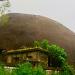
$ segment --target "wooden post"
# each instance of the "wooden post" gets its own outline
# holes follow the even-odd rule
[[[12,57],[9,55],[7,58],[7,64],[11,64],[12,62]]]

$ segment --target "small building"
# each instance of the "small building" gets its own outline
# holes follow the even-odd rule
[[[49,67],[48,66],[48,51],[41,48],[27,48],[23,49],[13,50],[8,51],[4,51],[4,54],[3,52],[2,57],[4,57],[2,61],[7,65],[10,66],[14,66],[19,63],[28,62],[32,63],[33,66],[40,64],[45,68]]]

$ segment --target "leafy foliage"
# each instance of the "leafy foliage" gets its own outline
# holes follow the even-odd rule
[[[4,64],[0,63],[0,75],[11,75],[9,71],[10,70],[6,70],[4,67]]]
[[[49,45],[49,44],[48,40],[44,40],[40,42],[40,47],[44,49],[48,49]]]
[[[50,75],[75,75],[75,71],[73,67],[67,64],[65,65],[64,65],[62,69],[60,70],[62,71],[52,71],[52,74]]]
[[[67,56],[67,55],[63,48],[60,47],[56,45],[52,45],[48,46],[48,51],[49,51],[52,64],[52,66],[57,67],[61,67],[65,64]]]
[[[15,75],[32,75],[32,67],[30,63],[26,63],[22,64],[19,64],[16,70],[13,70],[12,75],[14,74]]]
[[[73,66],[71,66],[67,64],[65,64],[60,72],[61,75],[74,75],[75,74],[75,70],[74,70]]]
[[[5,71],[3,66],[1,64],[0,67],[0,75],[5,75],[4,71]]]
[[[48,53],[48,56],[51,58],[49,59],[51,64],[52,64],[52,66],[57,68],[58,67],[62,68],[61,69],[57,71],[56,68],[54,71],[53,69],[51,75],[74,75],[75,73],[75,72],[74,68],[67,64],[66,61],[67,55],[63,48],[62,48],[58,46],[53,44],[51,45],[50,46],[47,40],[42,41],[44,42],[40,42],[36,41],[35,44],[36,47],[40,47],[44,49],[47,49]],[[0,75],[46,75],[46,71],[43,69],[41,65],[36,65],[38,66],[33,67],[31,63],[27,62],[25,63],[23,63],[16,65],[15,69],[12,70],[12,72],[8,72],[10,71],[5,69],[3,64],[1,65],[0,66]]]
[[[36,65],[33,71],[33,75],[46,75],[46,71],[41,67],[43,66],[38,65],[37,67]]]
[[[0,20],[2,25],[6,25],[8,23],[9,17],[8,15],[4,15],[8,12],[8,8],[10,7],[10,3],[9,0],[4,0],[4,1],[0,7]]]
[[[34,41],[34,47],[40,47],[46,49],[48,48],[49,44],[47,40],[42,40],[44,41],[39,42],[41,41]]]
[[[40,47],[44,49],[48,50],[48,54],[50,59],[49,58],[51,66],[56,67],[62,67],[66,61],[67,57],[67,54],[64,49],[54,44],[50,45],[48,41],[46,40],[44,40],[40,42],[39,41],[35,41],[34,45],[35,44],[34,46]]]
[[[2,16],[1,17],[1,24],[5,26],[6,25],[7,25],[9,20],[9,16],[8,15],[4,15]]]
[[[35,46],[33,47],[40,47],[40,42],[38,41],[34,41],[33,45]]]
[[[10,4],[9,0],[4,0],[4,1],[0,7],[0,16],[4,15],[6,12],[8,8],[9,6],[10,8]]]
[[[12,75],[46,75],[45,73],[45,69],[44,71],[43,69],[41,66],[37,66],[33,68],[32,69],[32,65],[28,62],[27,63],[19,64],[19,66],[17,67],[18,68],[12,71]]]

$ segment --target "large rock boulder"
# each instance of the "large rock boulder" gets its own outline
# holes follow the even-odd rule
[[[36,15],[24,14],[15,13],[11,13],[7,15],[9,15],[9,21],[7,25],[1,25],[1,22],[0,25],[0,48],[3,49],[7,49],[9,50],[14,49],[21,48],[25,46],[28,47],[30,47],[34,44],[32,44],[34,40],[41,40],[45,39],[49,40],[50,43],[56,44],[64,48],[68,54],[68,59],[69,63],[74,64],[75,64],[75,33],[70,30],[69,29],[65,27],[61,24],[55,21],[48,18]]]

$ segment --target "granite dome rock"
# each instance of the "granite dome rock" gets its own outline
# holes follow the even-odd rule
[[[8,14],[9,16],[9,21],[7,25],[1,25],[1,22],[0,25],[0,49],[8,49],[8,50],[21,48],[25,46],[27,47],[31,47],[34,40],[41,40],[46,39],[51,43],[56,44],[62,47],[67,51],[68,55],[68,59],[69,63],[74,64],[75,64],[75,33],[70,30],[61,24],[57,22],[46,17],[44,17],[37,15],[26,14],[16,13],[10,13]]]

